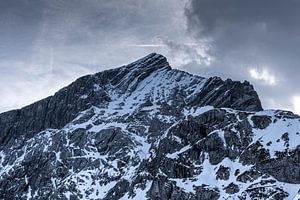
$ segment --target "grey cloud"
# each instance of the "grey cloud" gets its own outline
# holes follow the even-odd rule
[[[179,23],[184,23],[184,2],[180,0],[153,1],[135,0],[57,0],[10,0],[0,2],[0,84],[4,87],[0,87],[0,95],[8,98],[0,100],[0,112],[12,108],[17,108],[52,94],[58,89],[80,76],[125,64],[154,51],[164,54],[169,58],[169,52],[165,47],[143,46],[150,43],[159,35],[166,36],[178,41],[186,36],[185,28]]]
[[[172,40],[166,39],[162,39],[162,43],[170,50],[171,61],[172,59],[176,67],[180,67],[183,65],[189,64],[191,63],[195,63],[199,65],[204,65],[202,66],[208,65],[212,62],[213,58],[211,57],[207,51],[208,47],[206,46],[205,42],[198,43],[179,43]],[[176,62],[176,57],[179,58]]]
[[[299,1],[261,0],[242,1],[234,0],[221,1],[213,0],[155,0],[151,1],[137,0],[22,0],[0,1],[0,84],[5,87],[0,87],[0,95],[8,98],[0,100],[0,112],[12,108],[17,108],[49,95],[80,76],[125,64],[154,51],[165,55],[173,66],[204,76],[219,75],[225,78],[230,77],[234,79],[249,79],[253,81],[267,107],[274,106],[282,108],[290,108],[292,96],[300,93],[296,86],[299,73],[298,58],[300,51]],[[252,79],[249,75],[249,67],[260,69],[266,69],[277,78],[277,86],[268,86],[261,80]]]
[[[293,86],[298,84],[298,77],[300,73],[299,61],[300,49],[300,1],[294,0],[280,1],[282,0],[253,0],[249,1],[231,0],[222,1],[214,0],[191,0],[186,7],[185,13],[187,18],[188,30],[196,39],[210,39],[213,47],[211,50],[212,54],[216,58],[216,62],[212,63],[210,70],[238,79],[250,79],[254,84],[261,96],[265,107],[278,106],[282,108],[292,108],[292,104],[291,100],[294,95],[299,95],[299,88]],[[249,75],[249,68],[256,68],[260,70],[266,69],[277,78],[277,86],[266,85],[263,80],[255,79]],[[270,103],[269,99],[273,99],[276,103]],[[197,73],[201,73],[200,69]]]

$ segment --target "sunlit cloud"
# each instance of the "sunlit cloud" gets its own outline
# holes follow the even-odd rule
[[[274,86],[275,85],[277,84],[277,80],[275,76],[276,75],[274,75],[265,68],[263,69],[254,68],[250,68],[249,71],[249,73],[251,77],[252,78],[256,80],[261,81],[265,84]]]
[[[282,1],[273,2],[279,7],[288,12],[280,16],[273,13],[276,9],[268,9],[270,0],[259,3],[262,13],[258,14],[249,11],[248,5],[238,1],[228,1],[225,5],[216,0],[207,1],[195,0],[156,0],[152,1],[134,0],[127,0],[93,1],[83,0],[77,1],[65,0],[63,1],[37,1],[24,7],[14,1],[1,1],[1,13],[7,16],[5,23],[0,23],[1,36],[0,41],[0,85],[0,96],[6,97],[0,100],[0,112],[21,107],[52,94],[57,90],[85,74],[98,72],[127,64],[152,52],[156,52],[166,56],[172,68],[176,68],[206,77],[219,76],[224,79],[229,78],[242,81],[247,80],[251,81],[260,97],[264,108],[293,109],[292,97],[299,93],[299,89],[291,86],[297,85],[299,72],[299,26],[297,1],[287,3]],[[251,1],[250,5],[256,7],[256,1]],[[268,101],[271,97],[275,102]]]
[[[56,70],[59,66],[55,64],[54,60],[50,57],[50,66],[47,66],[47,63],[43,63],[46,65],[39,65],[30,63],[22,62],[10,62],[0,61],[0,69],[4,70],[13,75],[11,76],[2,76],[0,80],[0,84],[4,86],[0,88],[0,96],[4,98],[0,98],[0,111],[6,111],[12,109],[17,109],[39,100],[53,94],[60,89],[73,81],[77,78],[83,75],[89,74],[92,72],[87,68],[83,67],[79,65],[73,64],[64,63],[65,68],[59,68],[59,70]],[[16,81],[15,77],[19,77]],[[24,66],[30,66],[26,68]],[[50,69],[51,66],[54,69]]]
[[[171,40],[167,38],[161,38],[163,37],[159,38],[158,38],[165,46],[170,59],[170,63],[173,67],[178,68],[179,68],[188,64],[193,63],[200,65],[207,66],[211,64],[213,62],[214,58],[209,53],[209,47],[207,42],[205,41],[198,41],[197,44],[194,40],[190,38],[186,38],[187,40],[191,40],[193,41],[179,41]]]
[[[294,96],[292,100],[293,105],[293,109],[295,113],[300,115],[300,96]]]

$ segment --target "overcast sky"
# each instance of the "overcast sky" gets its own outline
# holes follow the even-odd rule
[[[133,61],[151,52],[157,52],[166,56],[173,68],[178,68],[189,72],[207,77],[215,75],[240,81],[249,80],[254,86],[259,94],[265,109],[271,108],[288,109],[300,114],[300,91],[298,82],[300,73],[300,0],[253,0],[249,1],[235,0],[105,0],[0,0],[0,112],[21,107],[48,96],[81,76],[120,66]]]

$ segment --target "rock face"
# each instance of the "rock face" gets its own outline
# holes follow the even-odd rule
[[[164,56],[153,53],[131,64],[80,78],[54,95],[19,110],[15,110],[0,114],[0,199],[169,199],[174,200],[191,199],[292,199],[297,196],[300,188],[300,117],[290,112],[270,110],[263,111],[258,95],[249,82],[224,81],[217,77],[208,79],[171,68]]]

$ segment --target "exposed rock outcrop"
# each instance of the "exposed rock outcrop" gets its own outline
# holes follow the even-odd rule
[[[299,143],[300,117],[290,112],[269,110],[263,111],[257,94],[249,82],[224,81],[217,77],[207,79],[177,70],[171,69],[165,57],[158,54],[151,54],[131,64],[80,78],[54,95],[19,110],[15,110],[0,114],[0,199],[168,199],[172,200],[189,199],[271,199],[293,199],[298,193],[300,186],[300,148]]]

